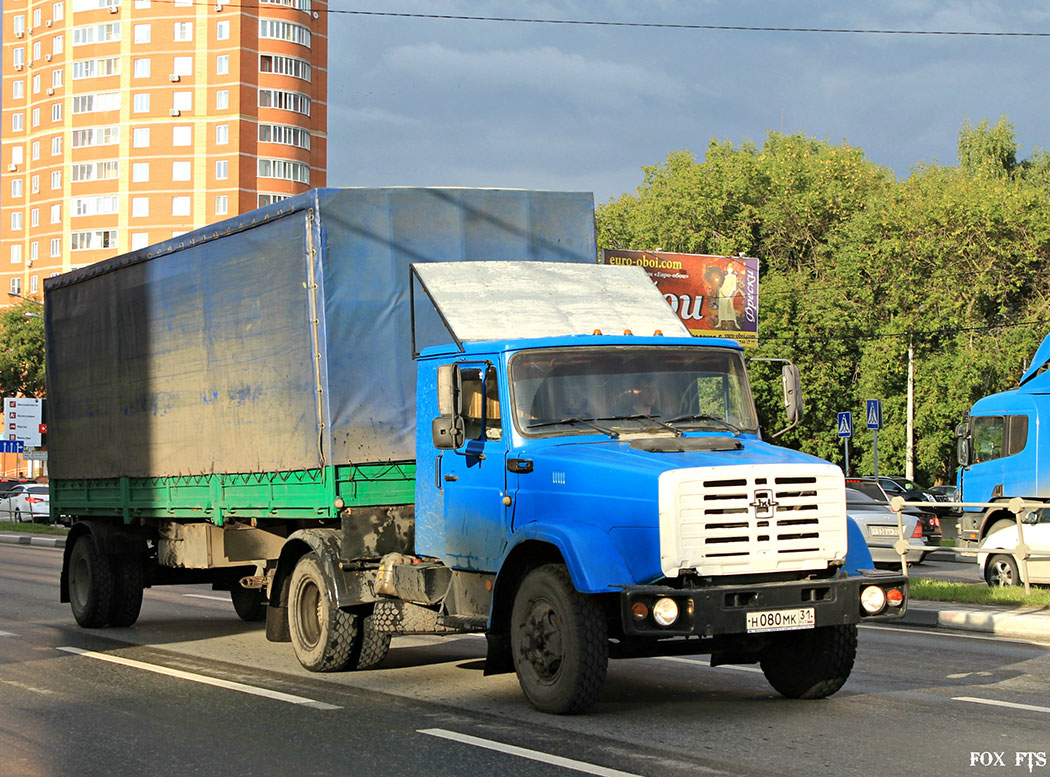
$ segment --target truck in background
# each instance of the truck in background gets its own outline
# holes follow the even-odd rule
[[[52,511],[71,518],[60,593],[82,627],[129,626],[139,617],[144,586],[197,581],[229,592],[242,619],[265,618],[268,639],[289,642],[302,666],[314,671],[367,669],[382,662],[393,635],[485,633],[487,674],[514,671],[534,707],[552,713],[581,712],[596,702],[611,658],[710,653],[712,663],[759,663],[774,689],[795,698],[825,698],[845,684],[855,660],[858,622],[900,617],[907,607],[907,577],[874,571],[862,538],[848,527],[842,471],[829,463],[762,441],[740,345],[724,339],[691,338],[640,268],[596,265],[591,195],[501,190],[317,190],[141,251],[51,279],[45,283]],[[783,370],[789,421],[802,417],[797,369]]]
[[[989,534],[1016,525],[1017,517],[1008,505],[1015,496],[1034,503],[1050,500],[1050,398],[1050,334],[1037,349],[1030,365],[1022,375],[1016,388],[984,397],[976,401],[956,430],[958,460],[956,500],[965,503],[991,503],[990,508],[965,507],[958,521],[960,547],[976,548]]]

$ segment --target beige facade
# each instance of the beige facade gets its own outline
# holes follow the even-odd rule
[[[4,291],[41,299],[43,278],[136,249],[326,183],[327,3],[316,0],[262,1],[244,5],[182,0],[5,0],[3,8],[3,95],[0,140],[0,307],[16,301]]]

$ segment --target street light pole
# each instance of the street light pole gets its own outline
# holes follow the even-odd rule
[[[7,293],[9,297],[15,297],[20,299],[43,307],[44,303],[34,299],[26,297],[19,293],[9,290]]]

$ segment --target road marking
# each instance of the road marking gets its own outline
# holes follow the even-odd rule
[[[1038,712],[1050,714],[1050,707],[1045,707],[1020,703],[1016,703],[972,697],[953,697],[953,701],[958,701],[1021,710]]]
[[[244,693],[322,710],[337,710],[341,707],[286,693],[193,673],[107,654],[65,646],[56,649],[85,657],[121,665],[163,675]]]
[[[715,667],[711,667],[707,664],[697,660],[688,658],[671,656],[656,657],[662,661],[667,661],[691,664],[698,667],[738,671],[762,674],[762,670],[756,667],[735,665],[722,665]]]
[[[0,637],[15,637],[19,636],[17,634],[5,631],[0,631]]]
[[[221,597],[208,595],[194,594],[183,594],[184,597],[192,598],[196,598],[208,600],[219,601],[226,603],[231,602],[230,597]]]
[[[863,630],[884,631],[935,636],[982,641],[1007,642],[1029,645],[1038,645],[1043,644],[1032,639],[1027,640],[1022,638],[1002,636],[991,636],[962,633],[946,630],[939,631],[922,629],[893,627],[870,624],[858,626]]]
[[[416,732],[427,735],[433,736],[511,755],[603,777],[640,777],[635,774],[549,754],[442,729],[423,729]]]

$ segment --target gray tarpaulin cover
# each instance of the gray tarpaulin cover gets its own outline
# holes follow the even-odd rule
[[[414,269],[453,333],[462,341],[502,340],[567,335],[591,335],[596,329],[608,334],[621,334],[627,329],[638,335],[650,335],[659,329],[664,335],[689,337],[690,333],[667,303],[644,269],[632,266],[598,265],[588,266],[543,262],[465,262],[461,263],[419,265]],[[498,295],[490,294],[490,289],[501,289]]]
[[[408,460],[414,458],[415,381],[409,306],[409,267],[413,262],[524,260],[592,263],[596,261],[592,195],[512,189],[318,189],[162,243],[45,281],[50,469],[53,478],[134,477],[300,470],[330,464]]]

